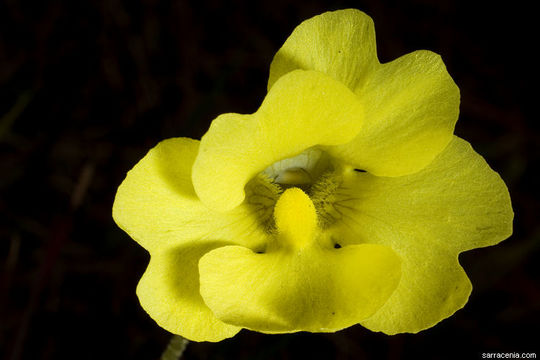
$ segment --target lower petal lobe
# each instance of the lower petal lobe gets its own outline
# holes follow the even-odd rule
[[[368,173],[351,172],[344,175],[343,187],[348,194],[348,200],[334,205],[342,215],[340,225],[333,231],[345,243],[376,243],[391,247],[402,259],[402,278],[396,290],[385,304],[370,318],[360,323],[371,330],[392,334],[404,332],[416,332],[431,327],[464,306],[471,291],[471,284],[458,261],[458,253],[471,249],[496,244],[511,235],[513,214],[509,194],[504,182],[464,140],[454,137],[446,149],[429,165],[419,172],[412,175],[391,178],[374,176]]]
[[[215,317],[211,311],[204,303],[199,291],[199,282],[198,263],[200,258],[206,253],[227,243],[215,241],[202,244],[196,242],[184,244],[178,247],[169,249],[152,255],[150,263],[137,288],[137,295],[142,306],[160,326],[172,333],[180,335],[192,341],[219,341],[233,336],[240,331],[239,327],[224,323]]]
[[[113,209],[113,216],[118,225],[151,253],[150,263],[137,288],[137,294],[142,306],[158,324],[169,331],[195,341],[218,341],[236,334],[240,329],[235,326],[225,324],[216,318],[202,300],[199,290],[198,260],[206,253],[220,246],[239,244],[256,248],[266,242],[266,235],[259,225],[255,213],[244,205],[226,213],[219,213],[208,209],[197,198],[191,182],[191,168],[198,151],[199,141],[185,138],[163,140],[154,148],[130,171],[118,190]]]
[[[255,253],[246,248],[235,246],[223,247],[209,252],[200,260],[201,292],[205,302],[219,319],[227,323],[266,333],[279,333],[300,331],[323,332],[333,332],[353,325],[375,313],[387,300],[398,284],[400,277],[400,260],[389,247],[365,244],[348,246],[340,249],[327,249],[316,246],[301,250],[288,251],[282,248],[262,254]]]

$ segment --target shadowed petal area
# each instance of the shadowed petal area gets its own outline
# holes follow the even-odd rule
[[[258,221],[252,211],[244,207],[240,207],[230,212],[223,214],[210,210],[199,201],[191,183],[191,169],[198,151],[199,141],[186,138],[173,138],[161,142],[147,153],[129,173],[118,189],[113,207],[113,217],[116,223],[135,240],[149,251],[175,246],[191,240],[203,241],[209,234],[212,239],[225,239],[234,243],[245,245],[253,245],[263,241],[264,234],[256,226]]]
[[[357,134],[361,127],[362,109],[357,97],[343,84],[319,72],[296,70],[279,79],[267,95],[258,111],[254,115],[223,114],[213,121],[209,130],[202,138],[199,153],[193,167],[193,184],[198,195],[205,204],[213,209],[224,211],[232,209],[241,203],[245,198],[244,185],[257,174],[277,161],[297,155],[306,149],[316,145],[334,145],[348,142]]]
[[[333,234],[346,243],[376,243],[391,247],[402,258],[402,278],[396,290],[378,312],[360,324],[374,331],[380,331],[390,334],[419,331],[430,327],[450,316],[466,304],[472,285],[458,262],[458,253],[471,249],[495,244],[507,238],[512,232],[513,213],[507,188],[502,180],[470,146],[466,141],[455,137],[446,149],[429,165],[421,171],[412,175],[392,178],[374,176],[368,173],[351,172],[344,175],[343,190],[349,199],[333,204],[342,217]]]
[[[458,88],[448,73],[440,56],[429,51],[417,51],[401,57],[389,63],[378,66],[369,76],[363,87],[355,90],[365,107],[365,119],[362,130],[354,140],[349,143],[328,148],[329,153],[354,166],[380,176],[399,176],[413,173],[421,169],[431,162],[447,145],[451,141],[459,113],[460,92]]]
[[[287,251],[282,248],[263,254],[258,254],[240,246],[229,246],[214,250],[203,256],[199,264],[201,284],[201,293],[205,302],[219,319],[225,322],[260,332],[277,333],[301,331],[322,332],[333,332],[350,326],[370,316],[384,304],[399,282],[400,274],[400,260],[390,248],[379,245],[364,244],[348,246],[340,249],[326,249],[316,246],[299,251]]]
[[[322,72],[343,83],[351,89],[355,89],[362,86],[368,73],[372,71],[379,63],[377,59],[374,25],[372,19],[364,13],[355,9],[348,9],[332,12],[327,12],[304,21],[296,28],[276,54],[271,64],[268,85],[269,90],[280,77],[295,69],[314,70]]]
[[[192,242],[166,251],[153,253],[148,267],[137,287],[137,294],[142,306],[155,321],[158,325],[171,332],[182,336],[193,341],[219,341],[233,336],[241,329],[235,326],[229,325],[217,319],[205,304],[199,292],[199,280],[198,263],[201,256],[217,247],[227,245],[227,243],[219,242],[207,242],[203,244]]]

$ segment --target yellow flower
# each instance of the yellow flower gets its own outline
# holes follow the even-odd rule
[[[466,141],[452,135],[459,110],[459,91],[438,55],[428,51],[416,51],[384,65],[377,60],[373,20],[358,10],[343,10],[319,15],[300,24],[275,56],[271,66],[267,95],[256,114],[224,114],[215,119],[201,141],[184,138],[167,139],[156,146],[128,173],[116,196],[112,215],[120,227],[151,253],[150,263],[136,290],[143,307],[161,327],[195,341],[218,341],[236,334],[242,328],[268,333],[281,333],[301,331],[333,332],[358,323],[372,330],[387,333],[416,332],[429,328],[464,306],[473,287],[457,259],[460,252],[497,243],[511,235],[513,214],[506,185]]]

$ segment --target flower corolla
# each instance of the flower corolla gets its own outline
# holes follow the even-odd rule
[[[218,341],[233,336],[243,328],[266,333],[311,332],[333,332],[356,324],[388,334],[421,331],[452,315],[466,303],[473,287],[457,259],[461,252],[498,243],[511,235],[513,214],[509,194],[503,181],[465,141],[453,135],[459,111],[460,92],[439,56],[431,51],[415,51],[383,65],[377,59],[373,21],[361,11],[349,9],[321,14],[300,24],[276,54],[270,68],[268,92],[257,113],[245,115],[230,113],[218,116],[200,141],[184,138],[166,139],[153,148],[128,174],[118,190],[112,213],[117,224],[152,254],[149,265],[136,290],[142,306],[159,325],[173,333],[194,341]]]

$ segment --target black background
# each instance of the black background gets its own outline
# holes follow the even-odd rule
[[[221,343],[190,343],[184,359],[414,359],[480,359],[485,352],[538,352],[540,310],[539,257],[540,240],[538,174],[540,132],[531,108],[539,90],[533,87],[537,73],[537,26],[533,11],[520,1],[504,2],[412,1],[255,1],[251,2],[119,0],[77,1],[0,1],[0,251],[2,271],[0,287],[0,359],[157,359],[171,336],[156,325],[139,306],[134,290],[150,256],[115,225],[110,214],[115,191],[128,170],[160,140],[181,135],[200,139],[215,116],[224,112],[254,113],[265,95],[269,64],[273,55],[300,21],[329,10],[353,7],[366,11],[375,21],[379,59],[384,62],[420,48],[439,52],[462,93],[461,115],[455,133],[468,141],[506,181],[516,213],[514,235],[498,246],[464,253],[459,257],[475,287],[465,308],[433,328],[414,335],[385,336],[356,326],[334,334],[310,334],[264,335],[245,331]]]

